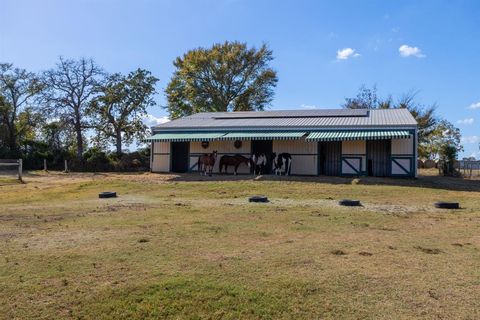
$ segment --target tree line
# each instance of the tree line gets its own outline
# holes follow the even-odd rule
[[[89,159],[100,165],[107,155],[115,162],[125,155],[124,146],[145,137],[148,130],[143,120],[147,113],[147,108],[155,105],[156,86],[158,79],[148,70],[138,69],[126,74],[108,73],[91,59],[82,58],[77,60],[61,58],[53,68],[39,73],[33,73],[6,63],[0,63],[0,158],[24,157],[36,159],[42,156],[59,157],[75,159],[80,169]],[[166,109],[171,120],[199,112],[236,111],[252,111],[263,110],[269,106],[274,96],[274,90],[278,81],[277,72],[269,65],[273,59],[273,52],[264,44],[258,48],[248,47],[246,43],[225,41],[209,47],[190,50],[173,61],[174,72],[164,91],[167,102]],[[419,123],[419,153],[421,158],[430,159],[437,158],[446,152],[448,148],[455,154],[461,150],[459,130],[446,120],[436,115],[436,105],[425,106],[415,102],[415,94],[406,94],[395,101],[391,96],[379,98],[376,87],[368,88],[362,85],[356,97],[346,99],[343,108],[408,108]],[[148,150],[143,150],[144,161],[148,163]],[[107,152],[112,146],[115,152]]]
[[[144,138],[148,130],[143,120],[147,114],[147,108],[155,105],[156,86],[158,79],[148,70],[138,69],[127,74],[115,73],[109,74],[93,60],[84,58],[76,60],[61,57],[53,68],[39,73],[34,73],[7,63],[0,63],[0,158],[26,158],[26,164],[37,163],[45,157],[57,162],[62,159],[71,159],[78,169],[90,169],[88,163],[94,163],[96,168],[106,170],[105,162],[114,162],[125,156],[124,146]],[[175,70],[165,90],[167,101],[166,109],[171,119],[203,111],[227,111],[264,110],[273,99],[275,85],[278,81],[276,73],[268,64],[273,60],[272,52],[265,44],[258,48],[250,48],[244,43],[228,41],[208,48],[200,48],[189,51],[173,62]],[[148,163],[148,147],[140,155]],[[116,152],[107,152],[112,146]]]
[[[158,80],[148,70],[138,69],[126,74],[117,73],[109,74],[91,59],[82,58],[77,60],[60,58],[57,64],[51,69],[38,73],[34,73],[7,63],[0,63],[0,158],[54,158],[60,155],[64,158],[72,158],[81,169],[86,153],[86,147],[90,139],[91,154],[99,150],[106,150],[112,144],[115,148],[117,157],[122,157],[124,144],[129,144],[135,139],[143,139],[148,129],[143,122],[148,107],[155,105],[154,96],[156,92],[155,86]]]

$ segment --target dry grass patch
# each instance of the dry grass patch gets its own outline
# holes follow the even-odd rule
[[[255,180],[245,176],[201,178],[197,175],[113,174],[50,174],[27,174],[26,184],[0,186],[0,302],[0,317],[6,318],[141,319],[171,318],[274,319],[324,319],[393,318],[479,318],[480,269],[480,186],[478,182],[457,180],[453,188],[448,188],[434,176],[418,180],[360,179],[354,183],[349,179],[263,177]],[[432,202],[447,199],[459,201],[465,209],[456,211],[434,209]],[[346,197],[360,199],[365,207],[345,208],[337,205],[335,201]],[[248,203],[247,198],[254,194],[266,194],[272,202],[263,204]],[[112,199],[97,199],[98,192],[116,190],[120,198]]]

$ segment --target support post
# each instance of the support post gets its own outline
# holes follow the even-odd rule
[[[18,177],[19,181],[23,182],[23,159],[20,158],[18,161]]]
[[[47,161],[48,160],[44,159],[44,170],[46,173],[47,169]]]
[[[63,172],[68,173],[68,165],[67,160],[64,160],[65,171]]]

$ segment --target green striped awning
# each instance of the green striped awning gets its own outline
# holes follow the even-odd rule
[[[186,132],[182,133],[159,133],[152,136],[144,140],[150,142],[172,142],[193,141],[205,141],[216,140],[226,134],[224,133],[213,133],[191,132]]]
[[[306,141],[336,141],[359,140],[373,140],[392,139],[396,139],[409,138],[411,134],[406,130],[393,130],[385,131],[387,130],[363,131],[357,130],[355,131],[325,131],[311,132],[306,139]]]
[[[299,139],[307,133],[304,131],[299,132],[297,131],[288,131],[276,132],[262,131],[260,132],[230,132],[221,137],[220,136],[220,140],[290,140]]]

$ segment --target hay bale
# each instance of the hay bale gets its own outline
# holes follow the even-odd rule
[[[426,160],[424,163],[424,168],[431,169],[431,168],[435,168],[436,166],[436,162],[433,160]]]

